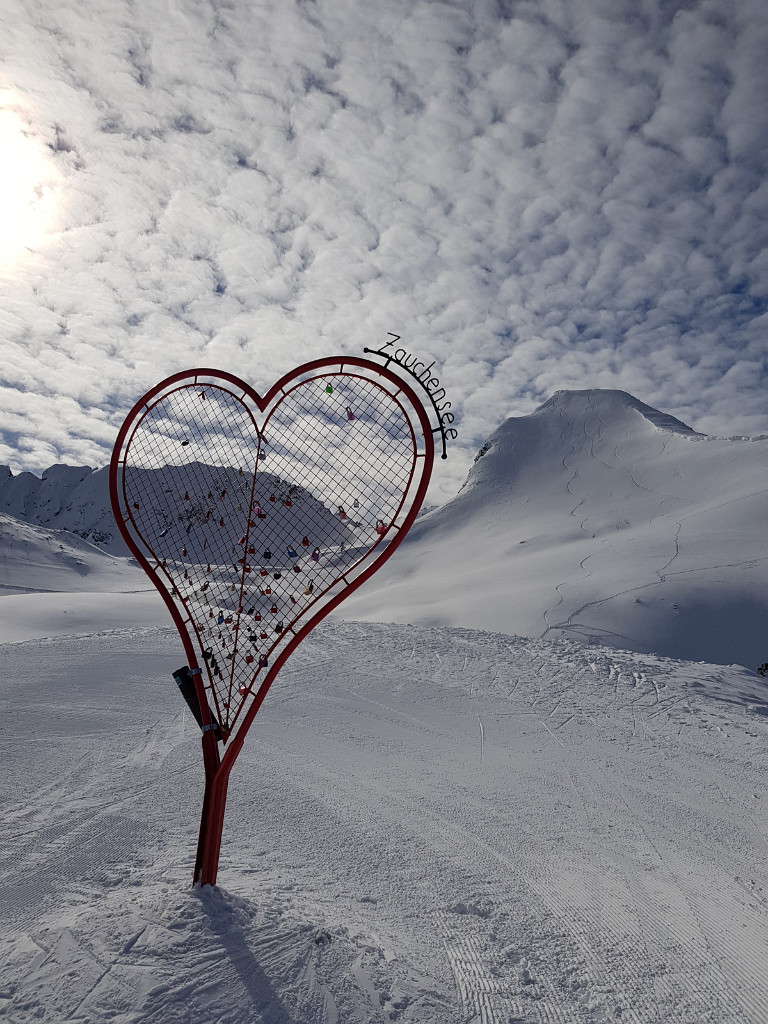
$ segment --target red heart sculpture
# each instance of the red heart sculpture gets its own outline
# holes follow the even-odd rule
[[[426,491],[433,460],[432,430],[422,405],[405,381],[368,360],[339,357],[307,363],[281,379],[263,398],[236,376],[210,369],[191,370],[169,377],[142,397],[126,419],[117,440],[109,472],[114,514],[125,540],[165,600],[182,637],[190,667],[200,672],[219,738],[226,742],[237,725],[244,734],[281,665],[307,633],[390,557],[415,518]]]

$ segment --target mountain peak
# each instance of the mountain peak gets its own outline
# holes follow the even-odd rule
[[[698,437],[704,436],[680,420],[670,414],[662,412],[636,398],[627,392],[616,389],[588,389],[584,390],[558,390],[546,401],[536,409],[534,415],[554,411],[574,416],[596,414],[608,422],[614,421],[629,411],[637,412],[657,428],[689,436]]]
[[[531,485],[537,490],[537,478],[557,471],[565,458],[571,466],[580,458],[604,463],[612,461],[610,452],[619,441],[627,459],[632,451],[639,455],[649,447],[658,447],[660,431],[684,438],[686,443],[705,437],[670,414],[664,413],[642,402],[627,392],[611,389],[559,390],[530,415],[507,418],[490,436],[480,449],[461,492],[465,493],[479,486],[483,489],[502,490],[513,482],[531,478]]]

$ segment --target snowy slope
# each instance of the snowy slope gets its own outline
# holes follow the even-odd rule
[[[130,559],[110,555],[94,545],[67,531],[46,529],[0,513],[0,642],[71,633],[80,629],[91,631],[101,628],[139,626],[158,621],[170,621],[161,599],[144,574]],[[123,594],[119,602],[104,601],[104,594]]]
[[[509,419],[490,437],[458,497],[416,523],[397,557],[343,609],[346,616],[371,620],[457,625],[532,636],[561,636],[690,659],[755,666],[768,659],[768,439],[710,439],[620,391],[559,392],[530,416]]]
[[[4,596],[10,593],[21,593],[79,591],[107,592],[125,590],[140,586],[146,589],[148,584],[145,574],[126,559],[120,559],[106,554],[96,546],[67,531],[46,529],[0,513],[0,593]]]
[[[173,630],[112,631],[2,646],[0,817],[4,839],[0,847],[0,1016],[15,1024],[37,1021],[181,1024],[367,1024],[396,1021],[418,1024],[670,1024],[763,1024],[768,1018],[768,791],[768,706],[764,681],[742,670],[630,655],[562,640],[525,640],[467,630],[331,623],[319,629],[286,666],[253,727],[232,776],[218,889],[190,889],[201,794],[200,735],[169,677],[183,659]]]

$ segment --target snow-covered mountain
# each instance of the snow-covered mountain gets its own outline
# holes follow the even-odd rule
[[[619,390],[559,391],[530,416],[507,419],[483,446],[461,492],[447,504],[419,518],[397,556],[338,610],[340,618],[470,627],[532,637],[557,636],[687,659],[754,667],[768,659],[768,641],[763,637],[768,619],[768,438],[710,438]],[[106,469],[53,466],[41,478],[0,468],[0,510],[25,522],[70,531],[97,544],[112,556],[127,553],[110,510]]]
[[[559,391],[530,416],[507,419],[484,444],[461,492],[453,500],[415,524],[397,557],[344,606],[344,617],[434,625],[456,625],[530,636],[561,636],[688,659],[756,666],[768,658],[768,438],[710,438],[618,390]]]
[[[108,468],[94,470],[88,467],[74,467],[57,464],[46,470],[40,478],[29,472],[23,472],[15,476],[7,466],[0,466],[0,512],[28,522],[58,530],[66,530],[94,543],[114,554],[124,555],[128,553],[114,521],[109,500],[108,483]]]

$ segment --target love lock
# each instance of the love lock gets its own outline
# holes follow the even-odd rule
[[[116,522],[128,546],[162,596],[180,634],[194,686],[187,689],[200,717],[206,781],[194,882],[214,885],[217,873],[228,778],[251,723],[283,664],[309,632],[390,558],[415,519],[425,495],[434,459],[433,431],[423,406],[409,385],[389,369],[360,358],[335,357],[307,363],[281,378],[263,398],[241,379],[222,371],[195,368],[167,378],[138,400],[120,430],[110,464],[110,495]],[[231,552],[254,549],[269,561],[275,583],[267,606],[259,591],[259,573],[251,573],[244,557],[234,563]],[[253,646],[247,643],[249,614],[259,620],[264,611],[280,616],[280,630],[271,631],[254,666]],[[291,589],[297,552],[309,548],[312,579],[304,588]],[[218,623],[228,628],[214,640],[206,636],[204,600],[218,608]],[[361,508],[359,521],[340,515],[340,508]],[[294,495],[294,501],[274,501],[275,493]],[[269,447],[268,471],[259,457]],[[367,468],[361,484],[360,466]]]

